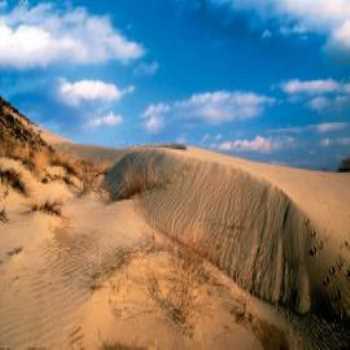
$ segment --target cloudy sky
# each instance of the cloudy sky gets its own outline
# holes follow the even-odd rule
[[[350,2],[346,0],[120,0],[23,1],[0,0],[0,94],[9,100],[34,121],[77,142],[117,147],[125,145],[176,141],[208,148],[242,157],[309,168],[335,168],[343,157],[350,154]]]

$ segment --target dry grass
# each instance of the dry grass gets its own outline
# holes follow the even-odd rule
[[[73,176],[79,179],[82,184],[82,188],[79,194],[81,196],[85,195],[93,191],[97,191],[99,186],[98,187],[97,180],[98,176],[106,174],[107,170],[107,166],[103,163],[94,162],[89,160],[83,159],[75,159],[67,155],[56,154],[55,158],[49,163],[53,166],[58,166],[64,168],[68,174],[63,179],[67,185],[75,185],[69,177]]]
[[[106,263],[99,266],[97,271],[94,271],[91,275],[91,280],[89,288],[93,291],[100,289],[105,281],[109,279],[113,274],[114,272],[119,270],[128,265],[132,260],[135,255],[138,251],[138,248],[134,249],[124,248],[119,248],[113,256],[111,261],[107,261]]]
[[[171,274],[166,282],[169,288],[162,288],[159,281],[153,273],[149,275],[147,289],[150,296],[156,303],[172,323],[180,327],[184,333],[191,335],[192,327],[190,320],[196,306],[196,289],[205,283],[209,281],[210,277],[205,268],[202,259],[184,247],[175,247],[170,245],[164,249],[166,252],[170,253],[171,263],[174,273]]]
[[[9,221],[8,218],[6,211],[6,209],[4,208],[0,210],[0,222],[3,223],[7,223]]]
[[[119,343],[120,342],[104,342],[101,347],[101,350],[146,350],[146,348],[141,347],[131,346]]]
[[[60,154],[55,154],[50,161],[50,165],[52,166],[56,166],[64,168],[66,170],[67,174],[80,178],[82,174],[80,169],[79,166],[78,161],[75,160],[66,155]]]
[[[23,251],[23,247],[17,247],[11,250],[12,251],[7,252],[7,255],[10,257],[12,257],[19,254]]]
[[[244,300],[234,299],[231,303],[230,313],[234,318],[235,322],[253,332],[262,344],[264,349],[270,349],[289,350],[288,342],[286,336],[282,330],[278,328],[274,325],[264,320],[258,318],[251,313],[250,313]]]
[[[24,195],[28,195],[28,192],[25,184],[21,178],[21,177],[20,173],[13,169],[0,169],[0,181],[6,185],[10,186],[12,188],[18,192]]]
[[[42,203],[35,203],[31,205],[29,211],[32,212],[42,212],[49,215],[58,216],[60,217],[62,214],[61,210],[62,204],[60,201],[52,201],[48,200]]]

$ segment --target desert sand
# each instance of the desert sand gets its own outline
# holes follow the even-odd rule
[[[180,150],[158,147],[139,147],[120,151],[69,144],[58,145],[42,140],[39,131],[12,110],[20,122],[16,130],[27,128],[35,137],[24,137],[22,146],[34,147],[29,161],[26,154],[14,157],[4,153],[0,159],[0,348],[13,349],[43,348],[51,349],[347,349],[350,345],[350,175],[301,170],[247,161],[195,148]],[[84,157],[104,167],[88,174],[89,167],[76,159]],[[69,155],[61,158],[56,154],[64,151]],[[68,162],[67,156],[77,160]]]

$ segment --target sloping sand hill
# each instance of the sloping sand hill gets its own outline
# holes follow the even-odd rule
[[[0,347],[15,349],[41,348],[54,349],[213,349],[226,349],[232,346],[247,349],[295,348],[304,345],[303,337],[291,328],[288,322],[272,308],[241,290],[226,276],[189,250],[169,240],[147,223],[134,200],[109,202],[103,193],[92,192],[82,195],[78,187],[67,185],[65,169],[47,169],[56,175],[43,184],[38,176],[30,172],[18,161],[1,158],[0,163],[1,172],[15,170],[26,191],[21,193],[20,188],[2,178],[0,184],[1,206],[6,209],[0,224]]]
[[[222,269],[243,288],[264,300],[285,305],[299,313],[315,312],[342,319],[350,318],[350,200],[350,177],[346,174],[332,174],[265,165],[222,156],[196,149],[189,151],[146,151],[133,152],[120,160],[107,176],[107,181],[115,200],[140,195],[140,205],[152,226],[190,247]]]
[[[307,171],[256,163],[224,156],[199,149],[173,150],[174,145],[114,150],[99,147],[68,144],[54,146],[44,140],[37,127],[4,101],[0,100],[0,267],[0,349],[253,349],[348,349],[350,345],[350,196],[349,175]]]

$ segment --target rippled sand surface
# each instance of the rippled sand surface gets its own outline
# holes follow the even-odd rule
[[[107,176],[106,182],[111,198],[104,191],[81,196],[73,192],[61,181],[44,185],[23,169],[23,177],[31,191],[28,198],[13,191],[6,195],[7,219],[0,222],[0,348],[19,349],[38,348],[55,349],[348,349],[350,344],[349,319],[350,219],[349,203],[346,199],[350,194],[349,177],[270,166],[229,158],[199,150],[178,151],[147,148],[123,152]],[[57,216],[49,213],[28,211],[28,204],[47,196],[62,199],[62,214]],[[11,160],[9,166],[21,166]],[[0,194],[7,189],[0,184]]]

